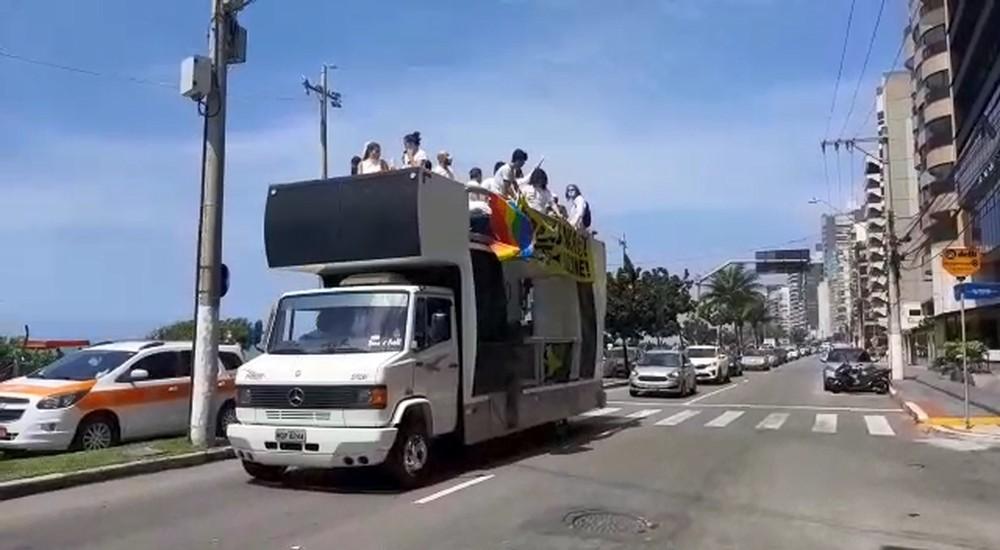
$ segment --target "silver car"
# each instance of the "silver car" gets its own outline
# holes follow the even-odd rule
[[[630,376],[630,395],[635,396],[645,393],[669,393],[683,396],[695,393],[697,386],[695,369],[684,352],[672,350],[650,350],[638,361]]]

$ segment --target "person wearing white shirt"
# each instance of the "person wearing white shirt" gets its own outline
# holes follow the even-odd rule
[[[402,157],[403,168],[419,167],[423,166],[424,161],[429,160],[425,151],[420,148],[421,140],[420,132],[416,131],[405,135],[403,139],[404,149]]]
[[[547,173],[543,170],[539,168],[532,171],[528,183],[521,187],[520,191],[528,206],[533,209],[544,214],[549,214],[553,206],[552,194],[547,188],[548,182]]]
[[[530,176],[517,177],[518,171],[522,169],[528,158],[527,153],[520,149],[515,149],[511,158],[511,162],[503,165],[495,174],[496,183],[502,190],[501,194],[509,198],[515,198],[523,187],[527,186],[529,181]]]
[[[568,223],[578,230],[588,229],[591,225],[589,204],[582,195],[578,187],[574,184],[571,184],[566,187],[565,196],[568,202]]]
[[[379,144],[375,142],[368,142],[365,146],[364,154],[358,168],[358,174],[368,174],[381,172],[389,170],[389,166],[385,161],[381,159],[381,149]]]
[[[493,171],[493,176],[482,180],[481,185],[490,192],[498,194],[502,194],[502,189],[497,179],[496,175],[499,170],[505,164],[502,160],[495,163]]]
[[[482,181],[482,173],[480,168],[474,166],[469,173],[469,180],[466,185],[469,190],[469,205],[470,211],[473,215],[488,216],[492,213],[488,203],[488,195],[485,191]]]
[[[437,156],[437,164],[432,171],[436,174],[455,180],[454,172],[451,168],[453,161],[450,155],[447,151],[440,151]]]

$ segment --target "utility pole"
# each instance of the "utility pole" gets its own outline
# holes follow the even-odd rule
[[[224,184],[227,69],[229,63],[242,63],[245,57],[245,31],[236,23],[236,13],[246,5],[247,0],[211,0],[211,16],[212,26],[209,39],[210,59],[210,82],[203,97],[205,124],[203,157],[202,201],[200,208],[200,225],[196,293],[197,297],[189,438],[195,446],[204,447],[214,440],[215,423],[212,417],[212,398],[217,380],[219,333],[219,308],[223,282],[221,261]]]
[[[303,77],[303,86],[307,95],[314,92],[319,100],[320,128],[321,174],[322,179],[328,179],[327,127],[327,109],[328,105],[337,108],[341,108],[341,95],[337,92],[330,91],[328,87],[328,69],[336,69],[335,65],[323,64],[321,68],[320,83],[318,86],[313,84],[305,77]]]
[[[825,153],[826,147],[832,146],[836,149],[842,146],[851,151],[856,149],[866,156],[875,160],[883,165],[888,238],[886,259],[889,266],[889,278],[888,356],[893,380],[902,380],[904,376],[904,364],[901,325],[900,276],[900,263],[901,259],[898,249],[899,241],[896,237],[892,185],[891,160],[888,137],[880,136],[876,137],[829,140],[823,140],[820,147]],[[858,143],[877,143],[884,146],[884,159],[880,159],[857,146]]]

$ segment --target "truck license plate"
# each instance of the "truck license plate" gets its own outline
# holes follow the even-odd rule
[[[276,429],[275,438],[276,442],[285,442],[304,443],[306,440],[306,430],[302,429]]]

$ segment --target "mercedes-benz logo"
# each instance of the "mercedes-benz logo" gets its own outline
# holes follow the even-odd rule
[[[294,407],[299,407],[304,403],[305,399],[305,395],[304,391],[300,388],[297,387],[292,389],[288,392],[287,397],[289,404]]]

